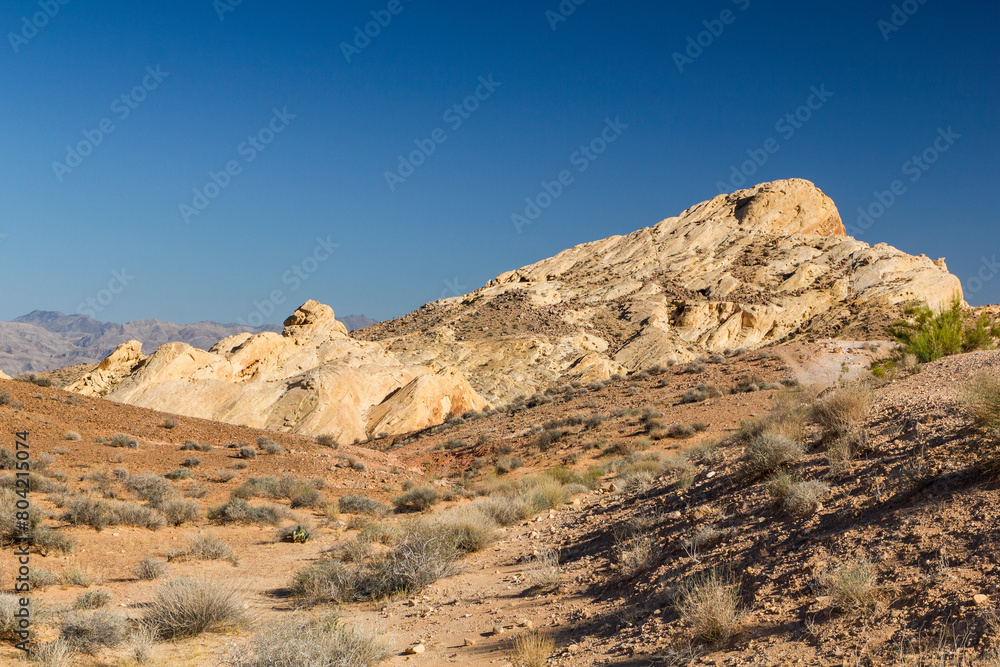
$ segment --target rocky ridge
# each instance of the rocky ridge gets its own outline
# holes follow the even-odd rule
[[[755,349],[797,337],[815,339],[833,334],[861,339],[877,338],[908,302],[922,301],[937,309],[963,293],[959,279],[949,272],[943,259],[909,255],[884,243],[873,246],[848,237],[834,202],[809,181],[789,178],[709,199],[649,228],[580,245],[540,262],[503,274],[470,294],[433,302],[405,316],[356,332],[361,339],[381,341],[403,364],[450,364],[465,372],[478,392],[498,404],[566,380],[599,381],[654,365],[688,361],[704,355],[740,349]]]
[[[95,370],[67,387],[70,391],[177,414],[254,427],[304,434],[329,434],[339,442],[350,442],[380,435],[407,432],[443,422],[450,415],[484,408],[487,402],[473,390],[462,373],[453,368],[434,365],[403,365],[376,343],[353,340],[330,307],[310,300],[285,321],[284,332],[242,333],[224,338],[206,352],[181,342],[166,343],[149,356],[143,355],[138,340],[119,345]]]

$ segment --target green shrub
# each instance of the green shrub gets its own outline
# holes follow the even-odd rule
[[[907,319],[896,323],[888,328],[888,332],[901,346],[900,354],[914,354],[920,363],[928,363],[947,356],[979,349],[992,349],[993,338],[1000,337],[1000,327],[992,323],[986,312],[973,324],[966,326],[962,300],[957,294],[953,299],[949,308],[935,314],[928,305],[913,305],[905,310]]]

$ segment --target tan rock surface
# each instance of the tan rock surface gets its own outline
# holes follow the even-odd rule
[[[569,248],[553,257],[502,275],[470,294],[434,302],[406,316],[365,329],[360,336],[384,342],[403,363],[454,365],[464,372],[476,389],[491,401],[504,402],[569,379],[593,381],[621,372],[741,348],[754,349],[803,334],[817,338],[837,334],[849,325],[857,327],[894,317],[905,303],[918,299],[938,309],[963,292],[959,279],[948,272],[944,261],[909,255],[883,243],[873,247],[847,236],[834,202],[811,183],[797,178],[764,184],[708,200],[646,229]]]
[[[207,352],[179,342],[163,345],[147,358],[134,340],[120,346],[94,371],[67,388],[82,394],[100,396],[123,403],[235,424],[309,434],[329,433],[342,443],[367,438],[369,433],[393,434],[439,424],[450,415],[487,406],[457,369],[422,366],[407,367],[385,352],[380,344],[352,339],[330,307],[310,300],[285,321],[284,333],[240,334],[223,339]]]

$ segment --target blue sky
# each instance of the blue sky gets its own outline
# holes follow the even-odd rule
[[[0,7],[0,202],[0,278],[7,287],[0,302],[0,320],[39,308],[91,314],[101,320],[279,321],[309,297],[331,304],[336,311],[389,319],[435,299],[476,289],[494,276],[581,243],[653,224],[725,189],[786,177],[809,178],[834,199],[849,227],[859,229],[859,207],[874,213],[858,238],[947,259],[975,304],[1000,302],[1000,234],[995,203],[1000,105],[1000,7],[997,3],[877,2],[813,3],[753,0],[671,3],[560,0],[494,3],[412,0],[317,3],[216,0],[152,2],[6,1]],[[512,223],[525,213],[538,214],[528,225]],[[526,198],[546,206],[534,212]]]

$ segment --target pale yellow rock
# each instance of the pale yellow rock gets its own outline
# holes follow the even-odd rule
[[[1,371],[0,372],[0,380],[9,380],[12,378]]]
[[[207,352],[179,342],[163,345],[148,357],[142,357],[140,345],[133,340],[120,346],[102,362],[99,368],[68,388],[73,391],[168,412],[243,425],[308,434],[330,434],[340,442],[351,442],[375,433],[396,434],[441,423],[450,415],[486,408],[487,402],[475,392],[461,372],[452,367],[436,372],[432,366],[406,366],[385,351],[380,344],[352,339],[329,306],[309,300],[285,321],[284,333],[241,334],[223,339]]]
[[[739,348],[758,349],[801,331],[817,331],[828,337],[836,327],[911,301],[922,301],[938,310],[963,293],[959,279],[948,272],[945,261],[909,255],[883,243],[873,246],[848,237],[834,203],[813,184],[800,178],[763,184],[706,201],[648,228],[576,246],[537,263],[504,273],[472,293],[435,302],[420,309],[404,334],[389,333],[382,339],[391,353],[406,364],[436,364],[460,368],[480,394],[493,403],[505,403],[569,380],[591,381],[619,373]],[[517,301],[542,317],[557,313],[561,328],[549,323],[539,331],[510,330],[502,338],[493,331],[455,332],[475,312],[489,312],[491,305]]]

